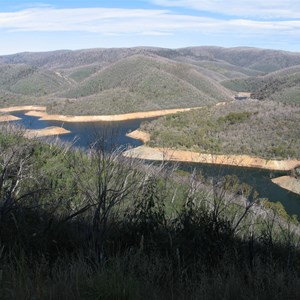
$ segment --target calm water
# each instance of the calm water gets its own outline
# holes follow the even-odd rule
[[[27,128],[34,129],[40,129],[52,126],[61,126],[70,131],[71,133],[59,136],[62,141],[73,142],[75,146],[86,148],[98,137],[103,135],[108,137],[106,140],[106,148],[109,149],[112,147],[121,147],[125,148],[129,146],[134,147],[142,145],[140,141],[127,137],[125,133],[137,129],[145,119],[116,122],[102,122],[80,123],[65,123],[58,121],[39,121],[37,117],[26,116],[23,112],[17,112],[12,114],[23,119],[15,123],[22,125]],[[254,187],[261,197],[265,197],[274,202],[280,201],[285,207],[288,213],[293,214],[297,214],[300,220],[300,196],[287,191],[272,183],[269,177],[273,175],[280,176],[284,173],[248,168],[242,168],[226,166],[218,166],[205,164],[185,163],[180,167],[188,171],[194,168],[200,169],[203,176],[208,177],[216,176],[235,175],[239,177],[241,181],[246,183]]]
[[[136,130],[145,119],[141,119],[118,122],[104,122],[70,123],[58,121],[40,121],[38,117],[28,116],[24,115],[24,112],[14,112],[13,115],[22,119],[14,123],[24,126],[24,127],[30,129],[40,129],[52,126],[62,127],[70,131],[70,133],[58,136],[60,140],[74,143],[75,146],[79,147],[86,148],[97,139],[104,136],[106,143],[106,149],[117,147],[127,148],[128,146],[135,147],[142,145],[141,141],[127,137],[126,133]]]
[[[278,177],[287,174],[284,172],[277,172],[265,170],[250,168],[242,168],[238,167],[202,164],[188,163],[190,164],[184,164],[184,168],[187,170],[191,170],[196,167],[200,169],[204,177],[222,176],[229,175],[236,175],[240,180],[240,181],[248,184],[255,188],[261,198],[267,198],[271,201],[276,202],[281,202],[284,206],[286,210],[289,214],[297,214],[300,221],[300,195],[295,194],[279,187],[271,181],[270,176]]]

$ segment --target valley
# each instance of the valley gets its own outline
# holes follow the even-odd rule
[[[295,299],[299,289],[300,149],[299,53],[252,48],[192,47],[177,49],[138,47],[113,49],[64,50],[39,53],[24,52],[0,57],[0,233],[0,257],[4,264],[0,266],[0,299],[28,299],[35,295],[39,299],[160,299],[197,299],[231,299],[236,298],[257,299],[263,294],[264,299]],[[170,289],[180,296],[170,298]],[[214,290],[221,286],[217,298]],[[230,293],[224,298],[224,289]],[[126,293],[132,287],[133,294]]]
[[[170,152],[179,151],[187,151],[185,157],[194,155],[232,157],[253,157],[257,159],[265,159],[266,163],[252,163],[254,167],[268,166],[272,160],[281,162],[281,169],[292,169],[298,164],[300,156],[300,140],[299,116],[300,103],[299,76],[300,54],[282,51],[251,48],[192,47],[179,49],[169,49],[149,47],[98,49],[36,53],[22,53],[0,57],[0,105],[2,114],[25,109],[28,116],[35,116],[44,121],[71,122],[75,123],[104,121],[109,122],[161,117],[155,120],[142,123],[139,137],[147,146],[165,148]],[[0,120],[16,120],[16,116],[2,115]],[[244,160],[244,166],[250,166],[249,159]],[[150,155],[148,150],[143,155],[143,159]],[[292,167],[284,167],[284,160]],[[49,134],[60,131],[48,130]]]

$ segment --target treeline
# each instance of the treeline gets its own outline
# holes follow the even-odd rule
[[[187,175],[165,165],[146,165],[140,161],[122,157],[119,151],[104,152],[104,137],[99,137],[87,152],[71,149],[67,145],[47,144],[24,138],[22,132],[2,126],[0,139],[0,299],[258,299],[298,299],[300,295],[299,240],[299,230],[297,221],[284,214],[280,205],[272,205],[264,199],[260,199],[255,191],[249,186],[239,183],[236,177],[212,178],[210,184],[201,180],[201,175],[194,173]]]

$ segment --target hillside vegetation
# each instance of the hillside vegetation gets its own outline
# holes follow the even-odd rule
[[[266,73],[286,68],[300,64],[300,54],[296,53],[283,51],[262,49],[247,47],[226,48],[218,47],[192,47],[188,48],[184,48],[179,50],[182,56],[187,56],[198,57],[207,60],[217,60],[224,61],[233,65],[239,66],[241,67]]]
[[[0,106],[16,105],[15,101],[10,101],[17,95],[20,103],[35,104],[39,102],[47,104],[50,113],[58,113],[79,115],[102,114],[113,114],[171,108],[190,107],[201,106],[218,102],[230,100],[236,91],[252,91],[255,98],[293,103],[299,103],[299,74],[300,54],[282,51],[248,48],[194,47],[178,49],[171,49],[148,47],[78,50],[74,51],[66,50],[38,53],[20,53],[0,57]],[[8,94],[12,97],[5,99]]]
[[[17,94],[28,96],[45,96],[53,93],[59,90],[64,89],[70,86],[70,82],[66,78],[62,77],[59,73],[37,68],[22,64],[13,65],[1,64],[0,67],[0,85],[1,89]]]
[[[96,108],[104,113],[108,113],[114,109],[115,113],[172,108],[201,106],[218,102],[230,99],[231,93],[216,82],[198,72],[193,67],[160,59],[155,59],[143,56],[132,56],[132,57],[124,59],[100,71],[83,81],[75,87],[63,93],[62,97],[80,99],[77,103],[82,102],[86,103],[82,114],[92,114]],[[65,105],[64,112],[72,110],[72,106]]]
[[[170,116],[163,117],[148,123],[142,124],[142,129],[150,133],[152,138],[148,145],[154,146],[167,147],[173,147],[181,149],[190,149],[196,151],[207,153],[222,154],[245,154],[262,157],[267,159],[276,158],[280,159],[295,158],[300,159],[300,126],[300,108],[273,102],[265,101],[248,100],[244,101],[236,101],[223,106],[219,106],[190,111]]]
[[[251,77],[244,79],[236,79],[222,82],[223,85],[228,88],[237,91],[247,91],[252,93],[251,97],[256,99],[263,100],[271,100],[293,104],[300,104],[300,66],[296,66],[290,68],[284,69],[274,72],[268,74],[264,76]]]
[[[145,299],[205,299],[210,300],[253,299],[298,299],[300,278],[299,226],[296,219],[287,215],[282,205],[258,198],[257,193],[250,187],[239,182],[236,177],[214,178],[211,185],[202,181],[198,173],[186,174],[164,166],[143,165],[140,161],[123,158],[117,151],[110,153],[103,151],[103,137],[86,153],[51,144],[43,144],[37,141],[24,139],[22,133],[8,127],[1,127],[0,140],[0,254],[1,262],[0,299],[63,299],[122,299],[126,300]]]

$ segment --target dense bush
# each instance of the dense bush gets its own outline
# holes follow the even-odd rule
[[[299,108],[274,102],[270,102],[251,100],[237,101],[226,105],[200,109],[160,118],[149,123],[144,123],[141,129],[151,133],[151,139],[149,145],[153,146],[168,147],[174,147],[184,149],[189,149],[201,152],[219,154],[246,154],[270,159],[275,158],[281,159],[292,158],[300,158],[300,130],[299,126],[295,126],[300,123],[299,114]]]

